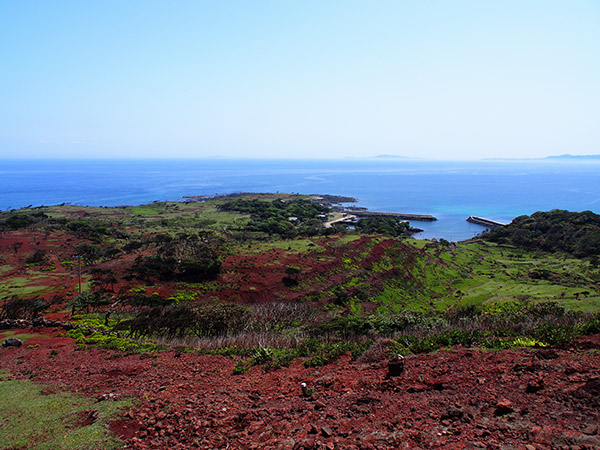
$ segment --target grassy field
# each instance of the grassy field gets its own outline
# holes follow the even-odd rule
[[[453,262],[468,269],[468,276],[456,280],[452,285],[453,295],[443,300],[440,307],[463,306],[502,301],[509,299],[535,301],[555,301],[564,305],[567,309],[587,312],[600,311],[600,296],[598,290],[598,271],[593,271],[588,262],[553,254],[537,254],[521,250],[501,247],[487,243],[459,245],[452,253]]]
[[[0,296],[10,297],[15,296],[24,297],[44,294],[52,291],[52,287],[38,284],[40,279],[46,278],[46,276],[33,275],[26,277],[16,277],[5,279],[1,285],[0,283]]]
[[[19,339],[23,342],[26,343],[29,339],[36,338],[41,338],[45,337],[44,335],[36,334],[24,333],[20,333],[13,331],[3,331],[5,332],[0,332],[0,341],[3,341],[7,338],[15,338]]]
[[[26,448],[30,450],[105,449],[115,449],[122,448],[122,442],[108,430],[108,422],[122,409],[132,404],[131,400],[98,402],[94,399],[59,391],[55,388],[36,384],[28,380],[10,380],[10,373],[0,372],[0,443],[0,448],[9,449]]]

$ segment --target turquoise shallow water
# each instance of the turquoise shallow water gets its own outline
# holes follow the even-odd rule
[[[600,213],[600,163],[559,161],[509,161],[443,162],[394,159],[294,160],[267,160],[199,159],[195,160],[80,160],[0,161],[0,210],[24,207],[65,203],[108,206],[140,204],[157,200],[179,200],[182,196],[240,192],[272,192],[323,193],[353,196],[359,200],[357,205],[380,211],[431,214],[439,218],[437,222],[413,222],[412,225],[426,230],[419,237],[463,240],[481,232],[484,228],[464,221],[471,214],[506,222],[519,215],[557,208],[575,211],[590,210]]]

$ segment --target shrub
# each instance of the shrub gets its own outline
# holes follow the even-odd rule
[[[254,365],[260,365],[268,362],[273,360],[274,355],[272,349],[264,347],[259,347],[252,353],[252,360]]]
[[[493,229],[484,238],[494,242],[511,244],[528,249],[542,250],[549,252],[565,252],[581,258],[600,254],[600,216],[589,211],[579,212],[572,212],[557,209],[547,212],[537,212],[529,216],[520,216],[514,219],[510,225]]]
[[[112,349],[127,352],[139,353],[148,352],[153,352],[159,350],[159,346],[149,342],[139,342],[129,338],[122,338],[114,335],[104,334],[97,332],[89,335],[88,337],[84,338],[84,343],[91,345],[97,345],[108,349]]]
[[[21,298],[15,296],[9,299],[5,299],[0,309],[0,319],[32,319],[38,317],[48,306],[45,300],[39,297]]]
[[[307,368],[310,367],[317,367],[326,365],[330,360],[326,355],[322,354],[318,355],[316,355],[311,358],[304,360],[302,364]]]
[[[552,345],[557,345],[566,343],[572,341],[575,336],[575,327],[567,325],[559,325],[553,322],[545,322],[534,331],[534,337],[545,343]]]
[[[235,365],[232,374],[235,375],[239,375],[245,373],[247,373],[250,369],[246,361],[244,360],[239,360]]]
[[[578,334],[585,335],[595,334],[600,333],[600,319],[591,319],[591,320],[581,323],[576,326],[576,330]]]
[[[243,330],[250,316],[250,312],[247,307],[234,303],[225,303],[218,301],[214,301],[210,303],[196,306],[191,309],[192,329],[193,333],[200,337],[207,336],[221,336],[232,333],[237,333]]]

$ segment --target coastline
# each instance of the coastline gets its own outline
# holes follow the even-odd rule
[[[575,163],[565,164],[546,162],[455,162],[376,160],[291,161],[273,160],[206,160],[173,160],[99,161],[71,160],[6,162],[0,169],[0,210],[9,210],[27,206],[54,205],[64,203],[95,206],[139,205],[159,201],[180,201],[183,196],[241,192],[288,192],[309,195],[315,192],[327,192],[351,197],[358,201],[345,204],[349,208],[367,208],[372,211],[429,214],[438,218],[436,222],[418,222],[424,231],[419,238],[443,238],[450,241],[458,241],[470,238],[482,231],[482,227],[465,221],[471,214],[501,222],[509,222],[515,217],[553,209],[600,212],[600,174],[594,164]]]

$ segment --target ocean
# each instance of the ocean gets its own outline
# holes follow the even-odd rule
[[[181,200],[183,196],[222,194],[238,192],[288,192],[306,194],[335,194],[355,197],[359,201],[355,205],[378,211],[423,214],[431,214],[439,219],[435,222],[411,222],[412,226],[424,229],[416,238],[442,238],[452,241],[467,240],[485,229],[480,226],[466,222],[467,216],[474,215],[508,223],[516,216],[553,209],[600,212],[600,163],[591,161],[535,160],[459,162],[426,161],[397,158],[319,160],[267,160],[214,158],[185,160],[0,160],[0,210],[7,210],[25,207],[66,203],[97,206],[135,205],[162,200]]]

